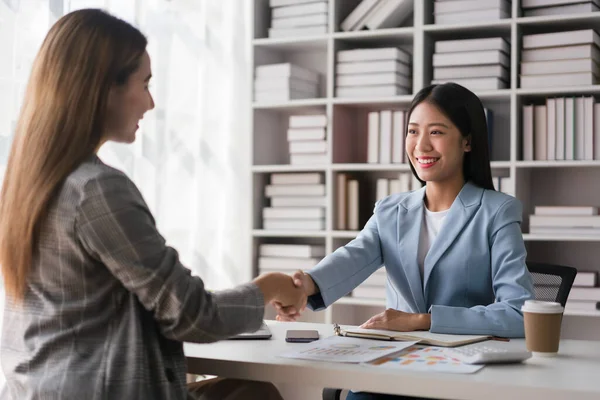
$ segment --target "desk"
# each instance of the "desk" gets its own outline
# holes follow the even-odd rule
[[[487,400],[537,399],[556,400],[600,399],[600,342],[567,340],[561,341],[559,356],[552,358],[541,358],[529,359],[523,364],[488,366],[474,374],[464,375],[377,370],[358,365],[317,362],[282,358],[277,356],[306,344],[285,343],[286,329],[317,329],[322,338],[333,335],[332,326],[328,324],[302,323],[267,321],[273,333],[272,340],[256,341],[226,341],[210,344],[198,344],[186,343],[184,348],[188,363],[188,373],[205,374],[286,384],[299,383],[320,387],[350,388],[358,390],[448,399]],[[524,339],[513,339],[509,343],[489,342],[501,346],[524,346]]]

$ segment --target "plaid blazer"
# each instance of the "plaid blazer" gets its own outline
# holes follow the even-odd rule
[[[16,400],[147,399],[165,400],[186,399],[186,366],[182,341],[211,342],[245,331],[258,330],[264,314],[264,299],[258,287],[251,283],[228,290],[209,293],[200,278],[194,276],[180,263],[177,252],[166,244],[156,228],[154,219],[136,186],[125,174],[106,165],[94,155],[68,176],[59,190],[41,226],[39,241],[36,246],[24,302],[20,306],[7,299],[0,350],[0,362],[7,378],[8,398]]]

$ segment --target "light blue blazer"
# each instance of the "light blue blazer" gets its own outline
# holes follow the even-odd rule
[[[385,264],[387,275],[386,295],[387,307],[411,313],[431,313],[431,332],[455,334],[487,334],[506,337],[524,337],[523,317],[520,309],[525,300],[533,298],[533,282],[525,264],[526,252],[520,228],[523,208],[517,199],[499,192],[483,189],[471,183],[466,183],[452,205],[439,233],[425,258],[424,275],[422,280],[417,260],[420,232],[422,224],[425,188],[411,192],[392,195],[378,202],[373,215],[355,239],[326,257],[316,266],[308,272],[320,289],[320,295],[310,296],[309,307],[316,310],[325,308],[354,289],[380,267]]]

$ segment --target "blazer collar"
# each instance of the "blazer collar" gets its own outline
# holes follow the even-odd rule
[[[439,260],[457,238],[479,207],[484,191],[485,190],[468,181],[463,187],[452,205],[447,215],[439,234],[431,245],[430,249],[425,259],[424,282],[424,290],[425,298],[428,298],[428,282],[432,272]]]

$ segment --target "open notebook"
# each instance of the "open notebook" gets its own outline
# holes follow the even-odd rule
[[[340,329],[335,333],[341,336],[383,340],[406,341],[417,341],[422,344],[444,347],[454,347],[487,340],[492,338],[492,336],[484,335],[462,335],[440,334],[433,333],[426,331],[419,331],[401,332],[385,330],[380,330],[356,328],[346,330]]]

